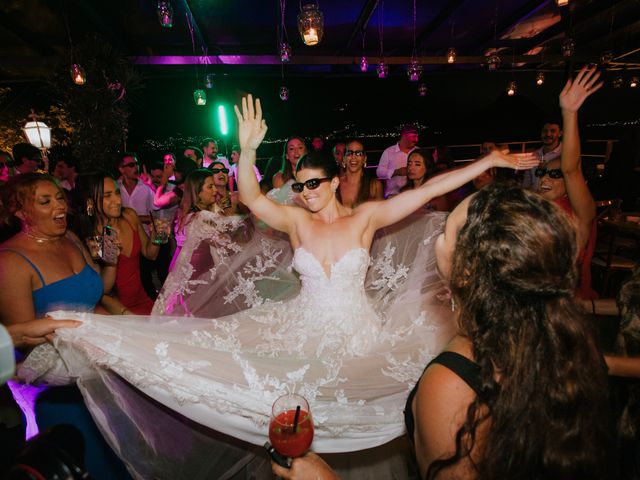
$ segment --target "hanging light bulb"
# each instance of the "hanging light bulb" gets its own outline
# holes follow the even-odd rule
[[[427,92],[427,87],[425,83],[420,83],[418,87],[418,90],[419,96],[423,97],[426,96]]]
[[[69,71],[72,81],[77,85],[84,85],[87,80],[85,71],[83,67],[79,64],[72,64],[69,69]]]
[[[568,5],[569,4],[569,0],[556,0],[556,3],[558,7],[563,7]]]
[[[513,96],[516,94],[517,88],[517,84],[515,80],[513,80],[508,83],[508,84],[506,92],[508,96]]]
[[[323,13],[320,11],[317,3],[309,3],[304,5],[303,5],[297,19],[298,21],[298,29],[305,45],[312,46],[317,45],[322,40],[324,25]]]
[[[606,65],[610,64],[613,59],[613,52],[610,50],[606,50],[608,51],[603,52],[600,57],[600,64],[602,65]]]
[[[629,86],[630,86],[630,88],[636,88],[638,87],[639,77],[635,76],[631,79]]]
[[[612,84],[613,88],[618,89],[622,88],[624,82],[623,79],[622,75],[619,74],[613,79]]]
[[[377,71],[378,78],[382,79],[386,78],[386,77],[388,73],[388,67],[384,62],[382,58],[376,68],[376,73]]]
[[[366,56],[364,54],[361,58],[360,63],[360,71],[364,73],[367,72],[368,68],[368,61]]]
[[[289,89],[285,86],[284,85],[280,87],[279,92],[279,96],[282,101],[287,101],[289,98]]]
[[[536,76],[536,85],[541,86],[544,84],[545,80],[545,76],[544,72],[538,72]]]
[[[447,56],[447,62],[450,64],[455,63],[457,55],[457,52],[455,48],[454,47],[450,47],[447,51],[446,58]]]
[[[287,63],[290,61],[291,53],[291,49],[288,43],[287,43],[283,41],[279,45],[279,51],[280,61],[283,63]]]
[[[206,105],[207,100],[205,91],[201,89],[196,89],[193,94],[194,101],[197,106],[202,106]]]
[[[421,74],[422,68],[422,67],[418,62],[416,59],[413,59],[409,65],[407,69],[407,74],[409,78],[409,80],[413,82],[417,82],[419,79]]]
[[[210,74],[212,73],[205,75],[205,83],[204,83],[206,88],[209,89],[213,88],[214,84],[214,74]]]
[[[501,57],[495,52],[494,52],[487,58],[487,62],[488,70],[490,71],[494,71],[498,69],[501,63]]]
[[[173,24],[173,9],[170,1],[166,0],[159,0],[157,6],[157,14],[160,25],[164,28],[171,28]]]
[[[563,58],[568,58],[573,56],[575,49],[575,43],[573,39],[571,38],[566,38],[563,42],[561,46],[561,50]]]

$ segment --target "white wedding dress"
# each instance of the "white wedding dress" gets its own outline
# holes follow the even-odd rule
[[[271,405],[277,397],[290,391],[308,398],[316,427],[312,450],[328,453],[361,450],[384,444],[404,433],[403,413],[406,397],[428,362],[440,352],[454,331],[451,311],[435,269],[434,242],[446,219],[442,214],[419,214],[379,233],[370,252],[361,248],[352,249],[326,270],[304,247],[293,251],[283,236],[255,228],[250,218],[222,217],[201,211],[191,223],[186,245],[160,296],[151,317],[101,315],[57,312],[56,317],[83,319],[81,328],[61,330],[49,354],[36,351],[19,372],[25,380],[61,383],[65,377],[75,378],[103,435],[139,478],[234,478],[233,473],[254,463],[256,450],[237,444],[236,438],[257,446],[266,442]]]

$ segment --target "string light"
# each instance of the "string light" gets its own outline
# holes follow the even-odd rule
[[[536,76],[536,85],[541,86],[544,84],[545,80],[545,76],[544,72],[538,72]]]

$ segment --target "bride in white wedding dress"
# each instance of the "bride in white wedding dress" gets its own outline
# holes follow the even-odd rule
[[[434,197],[449,192],[491,167],[529,168],[538,162],[533,156],[507,156],[496,152],[459,170],[448,172],[421,186],[385,201],[365,203],[352,210],[341,205],[334,196],[339,183],[336,162],[311,154],[299,161],[294,187],[305,207],[278,205],[261,194],[253,169],[257,149],[268,130],[259,105],[249,95],[236,110],[241,154],[238,171],[241,200],[261,220],[274,229],[287,234],[292,250],[282,238],[253,228],[247,220],[201,212],[194,221],[180,257],[150,317],[117,317],[59,312],[57,318],[83,319],[82,327],[59,331],[53,348],[34,351],[20,372],[25,380],[58,383],[74,377],[102,433],[138,478],[232,478],[255,461],[255,451],[234,439],[260,445],[266,440],[271,405],[277,397],[292,390],[308,398],[316,427],[313,450],[323,453],[355,451],[382,445],[404,433],[402,413],[406,396],[430,359],[437,355],[453,333],[452,316],[436,271],[435,244],[446,218],[438,213],[414,219],[409,215]]]

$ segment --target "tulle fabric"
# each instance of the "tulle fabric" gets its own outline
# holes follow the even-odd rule
[[[435,270],[434,243],[444,224],[444,214],[421,212],[377,233],[370,254],[361,249],[351,250],[326,273],[312,254],[300,248],[294,253],[285,237],[250,217],[225,217],[201,211],[191,220],[185,245],[149,317],[131,316],[118,317],[57,311],[57,318],[78,318],[84,322],[80,328],[60,330],[54,347],[44,347],[22,366],[21,374],[26,381],[61,383],[64,376],[77,379],[87,403],[104,435],[137,478],[232,478],[241,471],[250,478],[259,478],[270,470],[259,446],[266,441],[271,404],[278,396],[292,391],[309,399],[315,425],[314,450],[321,453],[348,452],[380,446],[404,434],[403,411],[406,397],[429,361],[440,352],[454,332],[453,318],[445,290]],[[384,453],[379,454],[366,475],[353,466],[342,472],[345,478],[367,477],[373,469],[384,478],[395,478],[404,454],[395,452],[393,461],[384,462]],[[44,361],[42,351],[49,349],[50,362]]]

